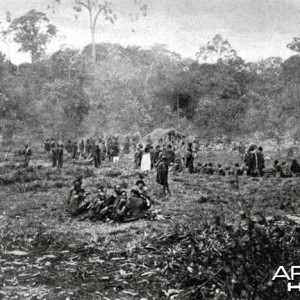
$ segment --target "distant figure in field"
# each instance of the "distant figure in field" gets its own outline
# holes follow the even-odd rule
[[[50,148],[51,150],[55,148],[56,148],[56,143],[54,139],[55,138],[51,138],[50,144]]]
[[[101,164],[101,150],[98,144],[97,143],[94,147],[93,155],[94,157],[93,156],[94,160],[94,165],[97,169]]]
[[[238,149],[241,159],[242,160],[244,160],[245,155],[246,147],[244,143],[240,142]]]
[[[182,162],[180,158],[179,158],[177,159],[176,159],[174,163],[173,170],[174,174],[175,174],[179,173],[183,171],[183,167]]]
[[[281,170],[280,177],[284,178],[288,178],[292,177],[292,174],[289,167],[287,166],[286,162],[282,162],[281,166]]]
[[[156,151],[152,145],[150,147],[149,145],[150,157],[151,165],[151,169],[155,168],[154,167],[156,155]]]
[[[137,169],[141,167],[141,163],[143,154],[143,147],[140,143],[137,148],[137,150],[135,154],[134,155],[134,160],[135,168],[137,168]]]
[[[72,145],[72,157],[73,159],[77,159],[78,157],[78,146],[76,140]]]
[[[57,147],[56,143],[52,137],[51,142],[51,155],[52,167],[56,167],[57,163]]]
[[[157,173],[156,182],[161,185],[163,186],[163,192],[165,196],[166,194],[166,190],[170,195],[171,193],[169,188],[168,179],[168,169],[167,158],[164,156],[157,166]]]
[[[69,139],[65,147],[65,148],[68,154],[69,152],[71,155],[72,151],[72,141],[70,140]]]
[[[157,145],[155,148],[153,156],[154,157],[153,162],[151,162],[153,165],[154,166],[159,162],[160,158],[161,150],[160,145]]]
[[[272,169],[275,174],[280,174],[282,170],[278,160],[275,160],[273,164]]]
[[[297,160],[295,159],[293,159],[291,165],[290,169],[291,173],[296,174],[296,175],[300,174],[300,166]]]
[[[87,158],[89,156],[91,151],[91,145],[92,147],[91,142],[91,141],[92,140],[88,139],[87,138],[85,147],[85,151]]]
[[[179,146],[179,154],[182,161],[183,165],[185,165],[186,157],[186,147],[185,140],[184,142],[183,140]]]
[[[106,145],[104,140],[103,140],[100,145],[101,155],[101,160],[104,161],[105,161],[106,157],[107,151]]]
[[[214,175],[215,171],[214,167],[213,169],[213,164],[211,163],[207,163],[209,164],[205,164],[203,170],[203,174],[210,175]]]
[[[85,147],[84,140],[81,140],[79,144],[79,157],[82,158],[84,157]]]
[[[241,166],[237,163],[236,162],[233,172],[235,176],[241,176],[245,173],[244,172],[243,166]]]
[[[201,174],[202,174],[202,170],[203,168],[202,163],[198,162],[197,161],[196,167],[194,169],[194,173]]]
[[[57,147],[56,153],[57,159],[57,166],[58,168],[62,168],[63,166],[63,161],[64,147],[63,143],[60,141],[59,140]]]
[[[165,157],[166,155],[168,165],[171,165],[169,164],[174,163],[175,159],[176,156],[171,144],[170,143],[167,147],[166,153]]]
[[[210,175],[214,175],[215,173],[215,168],[214,168],[212,163],[209,163],[207,169],[207,174]]]
[[[24,166],[26,169],[29,165],[32,154],[32,151],[28,144],[25,145],[24,156]]]
[[[44,148],[47,153],[50,153],[51,148],[51,144],[50,139],[47,138],[44,144]]]
[[[247,167],[247,175],[252,177],[263,176],[263,171],[265,167],[264,157],[263,152],[263,148],[261,147],[260,146],[257,150],[257,145],[251,145],[249,148],[245,158],[245,163]]]
[[[123,150],[124,154],[129,154],[130,152],[131,145],[131,141],[129,136],[126,136],[126,138],[124,144]]]
[[[111,145],[111,154],[113,162],[114,163],[118,163],[119,161],[120,150],[120,146],[118,140],[118,139],[119,138],[115,137]]]
[[[217,168],[218,175],[222,176],[226,176],[226,174],[224,170],[225,169],[223,169],[221,164],[218,164],[218,170]]]
[[[257,166],[259,173],[260,176],[262,177],[264,174],[265,165],[265,161],[263,152],[263,148],[260,146],[259,148],[258,146],[257,157]]]
[[[146,146],[144,150],[144,152],[142,156],[141,165],[141,170],[142,172],[146,172],[151,170],[151,158],[149,146]]]
[[[112,149],[113,145],[113,141],[111,137],[110,136],[107,140],[107,152],[108,160],[111,161],[113,160],[112,152],[114,151]]]
[[[192,147],[194,152],[197,153],[198,153],[200,146],[199,141],[195,139],[193,142]]]
[[[188,168],[189,172],[189,173],[193,173],[193,169],[194,167],[193,165],[194,161],[193,152],[192,143],[189,143],[188,146],[186,157],[185,162],[186,160],[186,168]]]

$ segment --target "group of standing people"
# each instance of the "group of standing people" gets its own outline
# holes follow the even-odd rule
[[[275,160],[271,168],[266,168],[265,164],[265,160],[262,147],[258,147],[255,145],[251,145],[248,150],[245,156],[245,164],[247,168],[247,175],[254,177],[262,177],[266,175],[271,176],[278,176],[282,178],[286,178],[296,176],[300,176],[300,165],[296,159],[292,159],[291,164],[287,164],[284,160],[281,164],[278,160]]]
[[[151,139],[148,139],[144,148],[142,144],[138,144],[137,150],[134,156],[134,162],[135,168],[147,173],[149,171],[156,168],[157,172],[156,181],[159,184],[163,186],[163,192],[165,195],[167,191],[170,195],[171,193],[169,186],[168,179],[169,170],[172,169],[176,172],[182,170],[182,164],[185,163],[187,168],[191,170],[193,166],[193,154],[192,143],[189,144],[183,157],[180,150],[179,157],[176,157],[176,153],[174,147],[171,143],[167,145],[165,143],[162,147],[158,144],[154,149]],[[186,143],[182,143],[182,147],[184,147]]]
[[[156,182],[162,185],[164,194],[168,191],[170,193],[168,181],[168,174],[171,169],[174,173],[183,171],[185,167],[189,173],[194,173],[208,175],[218,175],[223,176],[230,175],[241,176],[245,174],[250,177],[262,177],[268,174],[273,176],[277,174],[282,178],[296,176],[300,176],[300,166],[296,159],[293,159],[291,165],[289,166],[284,162],[280,165],[276,159],[272,168],[267,169],[265,163],[265,159],[262,146],[251,145],[246,152],[245,145],[241,143],[238,148],[242,164],[237,163],[233,166],[223,168],[219,162],[215,168],[212,163],[206,163],[202,165],[199,161],[196,165],[194,165],[195,157],[195,148],[192,142],[189,142],[184,152],[181,148],[175,153],[174,147],[170,144],[166,146],[165,144],[162,149],[159,145],[154,148],[149,142],[145,147],[139,145],[136,153],[135,154],[135,168],[140,168],[142,172],[147,172],[156,167],[157,173]],[[182,142],[182,146],[185,147],[185,142]]]
[[[168,164],[174,163],[176,156],[175,152],[172,145],[171,144],[165,145],[164,144],[162,148],[160,147],[162,146],[158,145],[154,148],[152,144],[153,143],[147,143],[145,147],[141,144],[138,145],[137,150],[134,156],[134,164],[136,169],[140,168],[142,172],[146,172],[149,171],[155,167],[160,160],[164,157],[166,157]]]
[[[46,140],[44,146],[46,152],[51,155],[52,168],[53,167],[61,168],[63,167],[64,157],[64,144],[59,140],[60,141],[55,141],[54,138],[52,138]]]
[[[263,153],[263,149],[261,146],[257,147],[256,145],[251,145],[246,153],[244,161],[247,168],[247,175],[249,176],[256,177],[260,176],[261,178],[264,174],[265,164],[264,154]]]
[[[93,139],[81,140],[79,143],[68,140],[65,146],[61,141],[55,141],[54,138],[50,139],[46,139],[44,146],[45,151],[50,154],[51,157],[52,167],[56,167],[60,168],[63,166],[64,158],[64,151],[66,151],[71,158],[76,160],[79,159],[85,159],[94,163],[94,165],[97,169],[101,164],[101,162],[107,159],[115,163],[119,162],[120,148],[119,142],[117,137],[109,137],[106,143],[103,139],[99,139],[99,142]]]
[[[261,177],[267,174],[279,174],[280,177],[290,177],[294,174],[300,174],[300,166],[295,158],[290,167],[284,161],[280,164],[276,159],[271,169],[267,169],[265,165],[265,159],[262,146],[251,145],[246,152],[246,145],[241,143],[236,147],[239,152],[242,165],[236,164],[233,168],[228,167],[228,173],[219,163],[215,169],[210,162],[203,165],[199,162],[194,166],[196,153],[199,149],[199,145],[196,141],[187,143],[183,140],[175,145],[170,144],[157,145],[154,147],[151,138],[148,138],[145,147],[141,144],[136,145],[128,138],[125,139],[123,153],[128,155],[132,149],[135,149],[134,160],[134,165],[136,169],[140,169],[144,174],[153,169],[157,169],[157,183],[163,185],[164,194],[166,191],[170,192],[168,182],[168,173],[171,169],[175,172],[181,172],[185,167],[189,173],[214,174],[219,174],[225,176],[227,173],[241,175],[246,174],[251,177]],[[78,143],[70,140],[65,145],[60,141],[56,141],[52,138],[45,141],[45,150],[50,154],[53,167],[62,168],[64,160],[64,149],[74,159],[83,158],[93,162],[97,169],[105,159],[118,164],[121,150],[119,141],[117,137],[109,137],[106,142],[102,138],[97,142],[93,139],[82,140]],[[24,151],[25,158],[24,165],[28,167],[32,152],[28,144]]]

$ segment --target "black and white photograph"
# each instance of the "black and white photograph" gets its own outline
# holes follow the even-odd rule
[[[0,300],[300,300],[300,0],[0,0]]]

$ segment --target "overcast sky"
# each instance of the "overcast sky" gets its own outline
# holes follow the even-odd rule
[[[177,52],[184,57],[195,58],[195,54],[201,45],[206,43],[219,33],[230,42],[233,48],[237,50],[238,54],[247,61],[256,61],[264,58],[276,56],[287,58],[293,54],[286,46],[294,37],[300,35],[300,0],[154,0],[143,0],[149,6],[147,17],[142,17],[135,21],[130,20],[129,14],[138,10],[133,4],[133,0],[111,0],[114,4],[115,11],[118,16],[118,20],[114,26],[99,19],[96,41],[118,43],[125,46],[130,45],[138,45],[146,49],[154,44],[166,44],[170,50]],[[81,12],[80,19],[76,21],[71,6],[72,0],[61,0],[63,4],[58,6],[55,15],[47,7],[51,0],[0,0],[0,16],[4,17],[6,11],[10,11],[13,17],[17,17],[34,8],[46,13],[53,24],[59,28],[60,38],[49,46],[49,52],[55,51],[63,44],[77,48],[82,47],[90,42],[86,11]],[[0,44],[1,50],[7,53],[9,48],[12,61],[18,63],[28,60],[27,56],[17,52],[17,46]]]

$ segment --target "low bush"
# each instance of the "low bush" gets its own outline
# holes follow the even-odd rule
[[[300,226],[291,221],[280,222],[274,218],[270,220],[261,217],[254,219],[249,219],[237,228],[219,222],[217,217],[214,226],[207,226],[202,230],[193,231],[181,226],[176,226],[170,231],[152,239],[151,244],[164,259],[160,264],[160,269],[164,269],[169,285],[176,286],[182,291],[179,295],[179,299],[279,299],[296,299],[296,292],[287,292],[287,281],[282,280],[272,281],[274,275],[279,266],[283,266],[288,270],[292,265],[296,266],[300,264],[299,248],[300,244]]]

